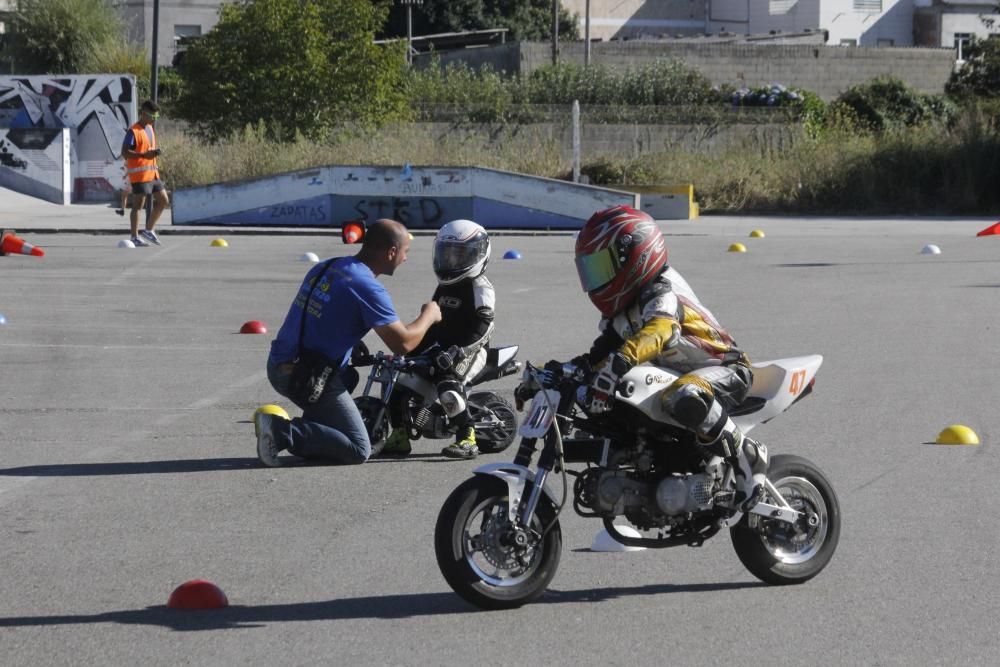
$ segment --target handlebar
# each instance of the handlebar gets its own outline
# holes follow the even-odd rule
[[[388,354],[380,351],[373,354],[362,355],[352,358],[351,365],[355,367],[362,367],[380,364],[396,369],[403,370],[416,367],[429,367],[434,365],[433,360],[425,356],[421,355],[414,357],[407,357],[404,355],[396,355]]]

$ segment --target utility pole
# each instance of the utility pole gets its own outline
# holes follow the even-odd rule
[[[412,5],[422,5],[424,0],[400,0],[401,4],[406,6],[407,45],[407,54],[406,61],[408,65],[412,65],[413,60],[412,33]]]
[[[591,0],[586,0],[585,7],[585,38],[584,61],[584,66],[589,68],[591,53],[590,31],[591,23],[591,13],[590,15],[591,4]]]
[[[559,0],[553,0],[552,7],[552,61],[553,65],[558,65],[558,18]]]
[[[152,44],[151,75],[151,99],[156,103],[158,96],[158,35],[159,13],[159,0],[154,0],[153,5]]]
[[[151,99],[155,104],[158,99],[158,52],[159,0],[153,0],[152,46],[151,69]],[[146,199],[145,216],[145,221],[147,225],[152,214],[153,204],[153,197],[151,196]]]

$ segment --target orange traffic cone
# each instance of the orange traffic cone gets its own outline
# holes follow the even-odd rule
[[[977,233],[977,236],[1000,235],[1000,222],[998,222],[984,229]]]
[[[22,239],[16,236],[13,231],[5,230],[0,237],[0,255],[15,254],[21,254],[35,256],[44,256],[44,251],[26,242]]]
[[[348,221],[342,224],[342,239],[345,244],[353,244],[363,240],[366,229],[366,224],[362,219],[355,221]]]

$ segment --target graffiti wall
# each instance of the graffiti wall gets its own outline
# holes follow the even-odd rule
[[[70,133],[69,129],[34,129],[30,128],[0,129],[0,186],[62,205],[71,204]]]
[[[345,221],[362,219],[370,222],[381,217],[391,217],[415,229],[436,229],[452,219],[471,218],[489,228],[576,229],[596,210],[619,204],[638,206],[637,194],[476,167],[405,167],[330,166],[260,178],[179,190],[173,193],[172,224],[230,224],[234,225],[340,227]]]
[[[115,190],[121,188],[125,179],[124,164],[119,153],[127,128],[136,121],[137,107],[134,75],[103,75],[29,76],[0,76],[0,128],[23,129],[70,129],[72,138],[70,150],[73,201],[105,201],[110,199]]]

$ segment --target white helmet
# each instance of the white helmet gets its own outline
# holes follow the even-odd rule
[[[469,277],[476,277],[483,273],[490,255],[490,242],[486,230],[480,225],[470,220],[461,219],[450,222],[441,227],[436,236],[433,252],[433,268],[441,284],[452,284]]]

